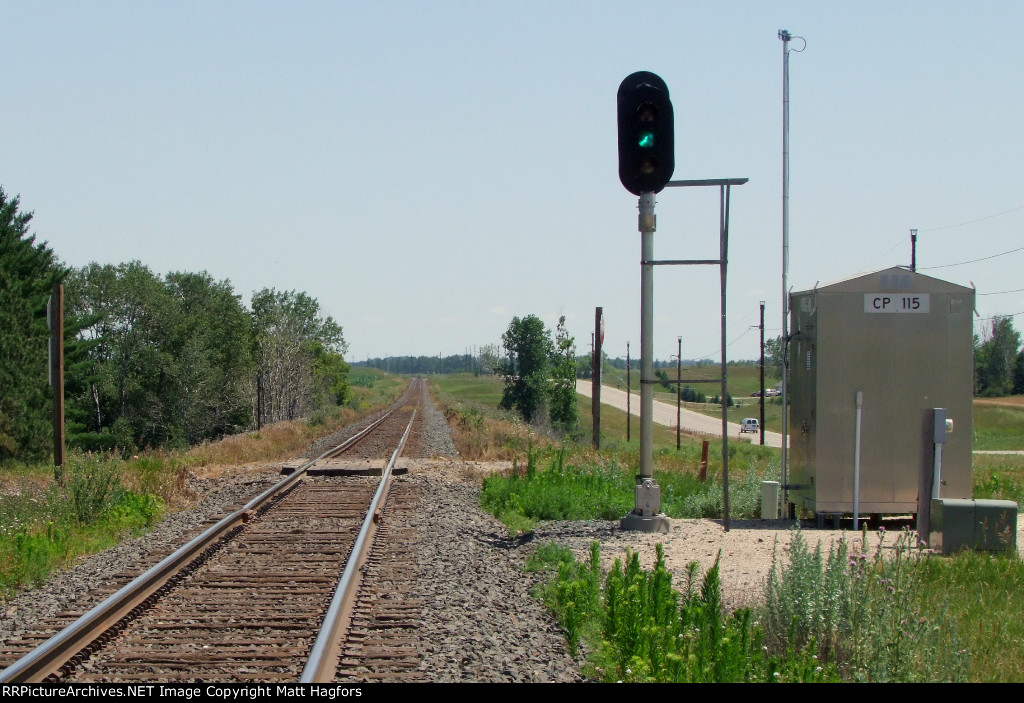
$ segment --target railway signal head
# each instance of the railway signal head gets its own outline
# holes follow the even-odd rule
[[[674,116],[667,86],[658,75],[646,71],[641,71],[632,74],[621,82],[617,95],[618,147],[620,180],[626,189],[635,195],[660,192],[670,180],[674,170]]]

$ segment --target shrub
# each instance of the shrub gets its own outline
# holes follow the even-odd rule
[[[772,652],[808,646],[816,647],[818,656],[837,665],[846,679],[877,682],[964,681],[967,673],[967,654],[958,644],[955,624],[941,612],[930,617],[923,614],[921,593],[928,553],[914,545],[912,532],[901,532],[888,557],[882,557],[886,534],[882,530],[873,556],[866,552],[852,553],[844,539],[823,555],[819,546],[811,552],[798,531],[790,544],[788,565],[781,567],[777,557],[766,583],[764,617],[767,645]]]
[[[116,459],[103,459],[89,455],[79,455],[69,459],[66,470],[67,495],[72,515],[79,523],[86,524],[93,522],[102,516],[117,500],[122,489],[118,474],[118,463]]]

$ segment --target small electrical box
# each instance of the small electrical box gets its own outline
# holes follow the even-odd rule
[[[651,479],[642,479],[635,485],[635,503],[636,507],[635,512],[642,516],[649,517],[656,515],[661,502],[660,487]]]
[[[1018,505],[1013,501],[1001,500],[938,499],[931,502],[931,524],[929,545],[945,554],[951,554],[964,549],[991,551],[1008,551],[1016,549],[1017,520]]]

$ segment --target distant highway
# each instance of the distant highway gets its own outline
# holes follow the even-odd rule
[[[683,408],[679,411],[683,432],[691,432],[721,437],[721,417],[712,417]],[[654,400],[653,422],[672,428],[676,428],[676,405]],[[624,411],[627,407],[627,395],[625,391],[602,384],[601,393],[602,403]],[[781,448],[782,438],[780,433],[765,432],[765,446]],[[576,386],[577,391],[588,398],[592,396],[591,381],[577,379]],[[631,401],[631,414],[639,417],[640,401],[640,392],[634,392]],[[730,438],[735,439],[740,438],[740,426],[735,423],[728,423],[727,427]],[[750,438],[753,443],[759,442],[759,435],[747,433],[743,437]]]

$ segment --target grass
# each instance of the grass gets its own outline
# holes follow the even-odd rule
[[[727,390],[735,399],[750,398],[754,391],[760,390],[760,368],[753,364],[731,364],[727,365]],[[720,379],[720,363],[708,363],[694,366],[682,366],[681,377],[687,379]],[[603,370],[603,384],[626,388],[626,371],[610,368]],[[720,383],[708,383],[691,384],[695,390],[705,393],[709,398],[720,393]],[[634,361],[637,366],[630,372],[630,382],[631,388],[638,391],[640,386],[638,362]],[[765,388],[772,388],[780,379],[765,375]],[[676,378],[676,367],[662,369],[671,380]],[[674,403],[675,394],[674,390],[665,392],[666,397],[671,396]],[[660,392],[662,386],[657,386]]]
[[[1014,500],[1019,506],[1024,505],[1024,455],[977,455],[973,455],[973,498],[978,499]]]
[[[632,510],[639,452],[639,424],[634,417],[632,439],[626,442],[626,412],[602,406],[602,451],[598,453],[589,448],[591,420],[589,399],[580,402],[580,428],[578,443],[561,441],[545,428],[529,428],[511,414],[497,409],[503,387],[500,379],[466,374],[432,377],[432,387],[454,431],[456,447],[464,458],[475,460],[505,459],[513,462],[512,470],[486,480],[483,490],[484,505],[506,523],[512,531],[528,531],[540,519],[617,519]],[[721,440],[709,438],[708,482],[702,483],[698,477],[703,438],[683,435],[680,450],[676,449],[676,432],[668,427],[654,426],[655,477],[661,487],[663,508],[671,517],[721,517],[723,513]],[[760,480],[777,478],[779,450],[744,442],[730,442],[730,518],[758,517],[760,506]]]
[[[942,613],[962,624],[956,633],[964,647],[974,655],[970,660],[967,680],[981,682],[1024,682],[1024,619],[1021,614],[1024,603],[1024,563],[1019,558],[966,551],[949,558],[929,559],[923,573],[922,590],[927,610],[932,613]]]
[[[69,565],[76,556],[101,550],[116,543],[125,533],[135,533],[152,525],[164,512],[165,503],[155,495],[128,490],[122,482],[122,468],[117,460],[71,454],[65,468],[65,482],[61,485],[51,483],[44,492],[35,481],[36,489],[22,495],[5,495],[0,502],[0,596],[8,596],[21,587],[41,582],[52,570]],[[24,471],[22,476],[37,478],[33,471]]]
[[[766,646],[774,652],[813,647],[819,660],[836,666],[845,680],[863,682],[967,681],[970,650],[960,640],[957,618],[929,597],[925,587],[930,566],[938,560],[914,542],[914,533],[905,531],[892,538],[881,530],[874,551],[851,552],[845,539],[832,546],[827,554],[809,550],[798,531],[791,542],[785,564],[777,557],[766,586],[763,612]]]
[[[528,426],[514,413],[498,409],[504,386],[499,378],[464,374],[430,376],[430,387],[432,395],[445,416],[453,432],[453,441],[462,459],[482,461],[511,460],[526,456],[531,447],[548,446],[557,437],[550,427]]]
[[[468,373],[429,376],[430,384],[440,391],[442,395],[452,396],[464,402],[484,405],[493,408],[497,408],[501,400],[503,391],[503,382],[499,377],[482,375],[477,376]]]
[[[1017,450],[1024,449],[1024,405],[998,404],[987,401],[992,399],[977,399],[974,403],[974,439],[973,448],[977,450]]]
[[[539,520],[616,520],[633,509],[637,457],[632,452],[607,450],[599,453],[585,447],[548,445],[543,447],[528,447],[523,463],[516,461],[510,471],[485,477],[481,491],[481,506],[503,521],[513,533],[529,531]],[[700,456],[698,447],[689,446],[680,451],[662,449],[655,458],[654,478],[660,486],[664,513],[672,518],[720,518],[724,515],[720,457],[709,460],[708,481],[700,482],[696,469]],[[730,518],[758,518],[760,513],[760,482],[777,472],[776,450],[747,444],[734,445],[730,490]]]
[[[0,467],[0,598],[8,597],[20,589],[40,582],[55,570],[68,567],[77,557],[106,549],[127,535],[149,528],[166,512],[189,506],[197,498],[187,488],[188,471],[216,472],[221,467],[279,461],[296,456],[317,438],[349,425],[398,397],[409,382],[372,370],[365,371],[353,385],[351,401],[344,407],[329,408],[304,421],[283,422],[265,426],[259,431],[230,436],[216,442],[204,443],[186,452],[150,451],[127,459],[70,452],[63,483],[54,483],[52,465],[14,465]]]

